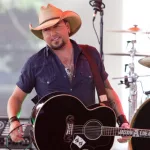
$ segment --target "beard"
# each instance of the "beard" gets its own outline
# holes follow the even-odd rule
[[[63,47],[64,47],[66,43],[62,40],[60,41],[55,41],[50,44],[50,47],[54,50],[59,50]]]

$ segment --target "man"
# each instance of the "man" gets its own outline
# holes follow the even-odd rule
[[[48,94],[52,92],[59,91],[67,93],[77,97],[87,106],[95,103],[95,88],[92,73],[90,67],[86,58],[83,54],[81,49],[77,43],[69,38],[71,36],[77,32],[81,25],[81,20],[79,16],[75,13],[71,11],[63,11],[50,4],[46,6],[42,6],[40,11],[39,18],[39,26],[35,28],[29,25],[31,32],[36,36],[46,42],[47,46],[34,55],[28,59],[23,68],[15,89],[8,101],[7,111],[10,123],[10,131],[14,131],[11,135],[12,140],[16,142],[23,140],[22,136],[22,128],[19,133],[18,130],[13,130],[20,125],[20,123],[17,117],[16,117],[21,108],[22,103],[25,98],[27,94],[31,92],[34,87],[39,98],[41,98]],[[101,75],[104,82],[105,87],[108,99],[110,99],[117,117],[120,122],[120,126],[125,128],[129,128],[129,125],[124,114],[120,101],[117,95],[111,86],[107,78],[108,76],[105,70],[104,66],[102,62],[99,54],[94,47],[90,47],[98,63]],[[117,140],[120,142],[126,142],[128,139],[128,137],[124,137]]]

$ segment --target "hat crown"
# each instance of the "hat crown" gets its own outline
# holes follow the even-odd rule
[[[38,26],[34,28],[33,29],[32,24],[29,24],[29,27],[32,33],[39,38],[43,40],[43,36],[42,31],[43,29],[51,27],[58,23],[60,20],[64,20],[64,19],[69,23],[70,27],[70,31],[69,36],[71,36],[76,33],[79,29],[81,25],[81,19],[79,15],[72,11],[63,11],[60,9],[50,4],[46,5],[48,6],[42,6],[39,13],[39,26]]]
[[[44,6],[41,7],[39,15],[39,24],[41,24],[47,20],[59,18],[61,18],[63,11],[60,9],[50,4],[49,3],[46,7]]]

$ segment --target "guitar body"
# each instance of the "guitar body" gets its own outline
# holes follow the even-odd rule
[[[40,102],[34,109],[32,115],[32,120],[34,120],[33,125],[33,129],[34,143],[37,149],[42,150],[110,150],[113,144],[114,140],[114,136],[102,136],[102,132],[101,127],[104,126],[108,126],[115,127],[116,123],[116,118],[114,112],[108,107],[101,107],[101,106],[89,109],[84,106],[77,98],[67,94],[53,95],[54,96],[48,95],[44,98],[40,100]]]

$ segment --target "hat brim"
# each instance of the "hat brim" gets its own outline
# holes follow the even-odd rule
[[[33,28],[31,24],[29,24],[29,27],[32,33],[39,38],[43,40],[42,30],[46,28],[51,27],[58,23],[61,20],[66,20],[70,25],[70,32],[69,36],[71,36],[77,32],[81,26],[81,20],[79,16],[79,15],[74,12],[70,11],[64,11],[61,18],[50,20],[34,28]]]

